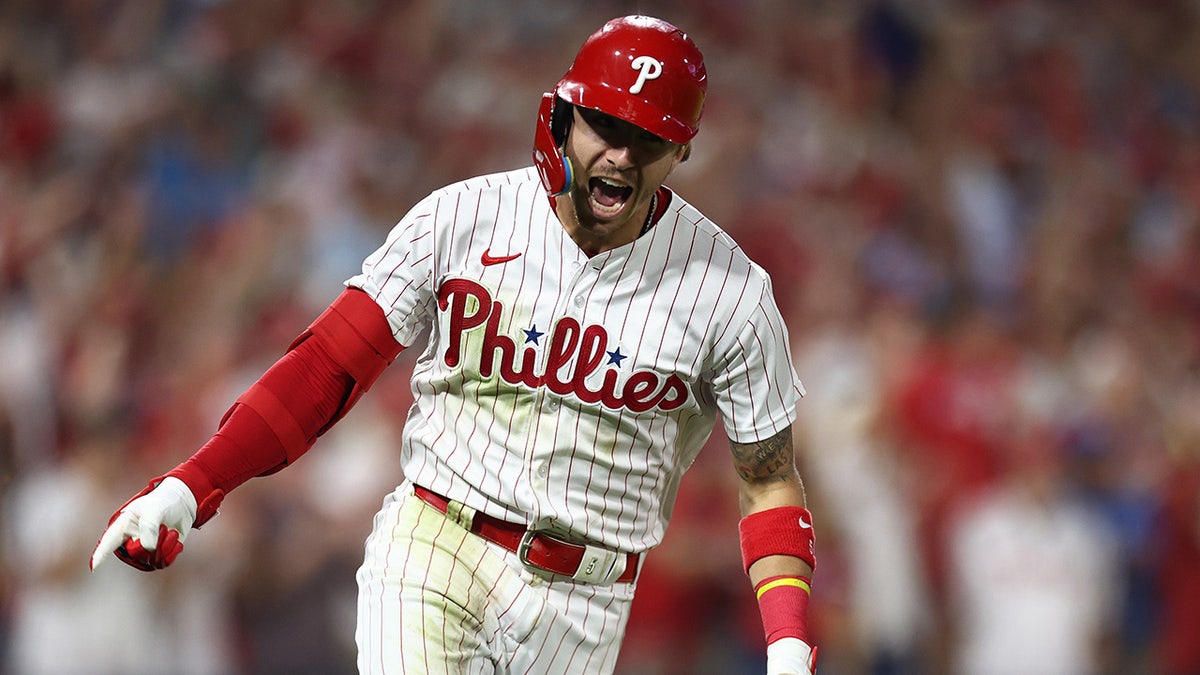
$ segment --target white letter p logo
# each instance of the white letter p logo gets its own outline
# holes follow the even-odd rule
[[[642,55],[633,59],[631,63],[631,68],[640,71],[637,79],[633,86],[629,89],[629,93],[634,94],[640,94],[646,81],[657,79],[662,74],[662,63],[653,57]]]

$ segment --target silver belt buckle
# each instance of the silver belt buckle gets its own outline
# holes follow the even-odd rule
[[[520,562],[528,569],[544,572],[546,571],[529,560],[528,556],[532,546],[533,539],[537,536],[538,532],[532,529],[527,529],[522,536],[518,547],[517,554]]]
[[[625,572],[627,556],[619,552],[584,544],[585,549],[580,566],[571,577],[574,580],[599,585],[611,585]],[[528,557],[534,538],[540,534],[538,530],[528,529],[522,536],[517,552],[520,562],[528,569],[544,573],[556,573],[533,563]]]

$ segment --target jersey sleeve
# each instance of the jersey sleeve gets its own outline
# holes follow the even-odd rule
[[[364,260],[361,273],[346,280],[346,286],[363,290],[381,307],[398,343],[409,347],[415,342],[432,312],[435,260],[435,224],[439,201],[432,195],[417,204],[391,231],[381,246]]]
[[[794,369],[786,325],[773,297],[770,282],[767,278],[762,287],[758,301],[744,319],[738,318],[731,337],[722,344],[720,366],[713,380],[713,389],[726,433],[733,442],[748,443],[768,438],[789,426],[796,418],[796,404],[805,392],[802,384]]]

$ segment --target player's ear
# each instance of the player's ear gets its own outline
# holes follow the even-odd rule
[[[690,156],[691,150],[691,142],[679,145],[675,150],[670,168],[667,173],[670,174],[683,162],[687,161]]]

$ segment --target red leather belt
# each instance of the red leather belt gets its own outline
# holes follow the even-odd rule
[[[512,552],[517,553],[524,564],[558,575],[589,580],[595,570],[591,569],[597,560],[594,554],[598,549],[565,541],[542,531],[530,530],[523,525],[502,520],[481,512],[475,512],[469,528],[471,532]],[[624,569],[613,582],[618,583],[628,583],[635,580],[638,572],[639,553],[614,553],[617,558],[624,558]],[[447,513],[451,500],[420,486],[414,486],[414,492],[418,498],[443,513]]]

